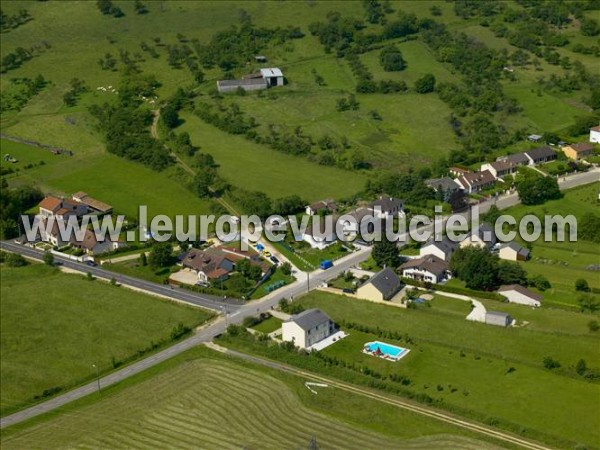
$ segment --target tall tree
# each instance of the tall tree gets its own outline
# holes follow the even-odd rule
[[[394,268],[398,266],[399,262],[399,251],[397,246],[395,242],[392,242],[384,238],[373,245],[372,256],[377,265],[381,267],[387,267]]]

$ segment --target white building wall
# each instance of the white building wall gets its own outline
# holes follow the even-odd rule
[[[518,292],[513,290],[514,291],[505,291],[499,293],[508,299],[509,303],[513,303],[525,305],[538,307],[541,305],[540,302]]]
[[[434,255],[445,261],[446,259],[446,255],[441,249],[436,246],[432,244],[423,247],[421,247],[419,256],[423,257],[424,256],[430,255]]]
[[[295,346],[302,348],[306,348],[306,334],[303,329],[293,322],[282,322],[282,340],[287,341],[294,342]]]
[[[594,143],[600,143],[600,131],[590,130],[589,142]]]

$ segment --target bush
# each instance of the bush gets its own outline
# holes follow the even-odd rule
[[[560,368],[561,364],[556,360],[550,357],[545,357],[543,360],[543,365],[545,368],[550,370]]]
[[[588,328],[590,332],[597,332],[599,329],[600,331],[600,323],[596,320],[592,320],[588,322]]]
[[[26,260],[19,254],[14,253],[10,253],[4,258],[5,262],[8,267],[22,267],[27,265],[28,264]]]
[[[576,291],[585,292],[589,292],[590,290],[587,280],[583,279],[577,279],[575,283],[575,287]]]
[[[433,92],[435,88],[436,80],[433,74],[425,74],[424,76],[415,81],[415,88],[416,92],[423,94]]]

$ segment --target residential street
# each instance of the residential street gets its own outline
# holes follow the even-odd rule
[[[224,313],[221,317],[202,329],[193,336],[144,359],[134,363],[101,378],[99,383],[104,387],[117,383],[184,351],[200,343],[207,342],[223,332],[230,323],[241,323],[245,317],[268,311],[278,303],[281,298],[294,298],[305,292],[314,289],[323,282],[335,278],[341,273],[367,259],[372,248],[363,248],[337,261],[333,267],[327,270],[315,270],[309,274],[299,273],[299,280],[268,295],[259,300],[244,304],[240,301],[202,295],[114,273],[98,267],[91,267],[81,263],[58,257],[54,260],[61,262],[65,267],[85,273],[90,272],[97,277],[107,279],[115,278],[119,283],[188,304]],[[97,385],[94,381],[44,402],[0,419],[0,428],[4,428],[52,410],[97,391]],[[576,174],[558,181],[562,190],[599,181],[600,169],[596,168],[585,173]],[[25,256],[41,260],[44,253],[10,241],[4,241],[0,245],[3,250],[19,253]],[[512,194],[494,200],[501,210],[519,203],[518,195]],[[483,213],[495,202],[488,201],[480,204]]]

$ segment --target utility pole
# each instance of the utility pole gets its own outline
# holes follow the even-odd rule
[[[310,273],[311,272],[307,271],[307,293],[310,292]]]

